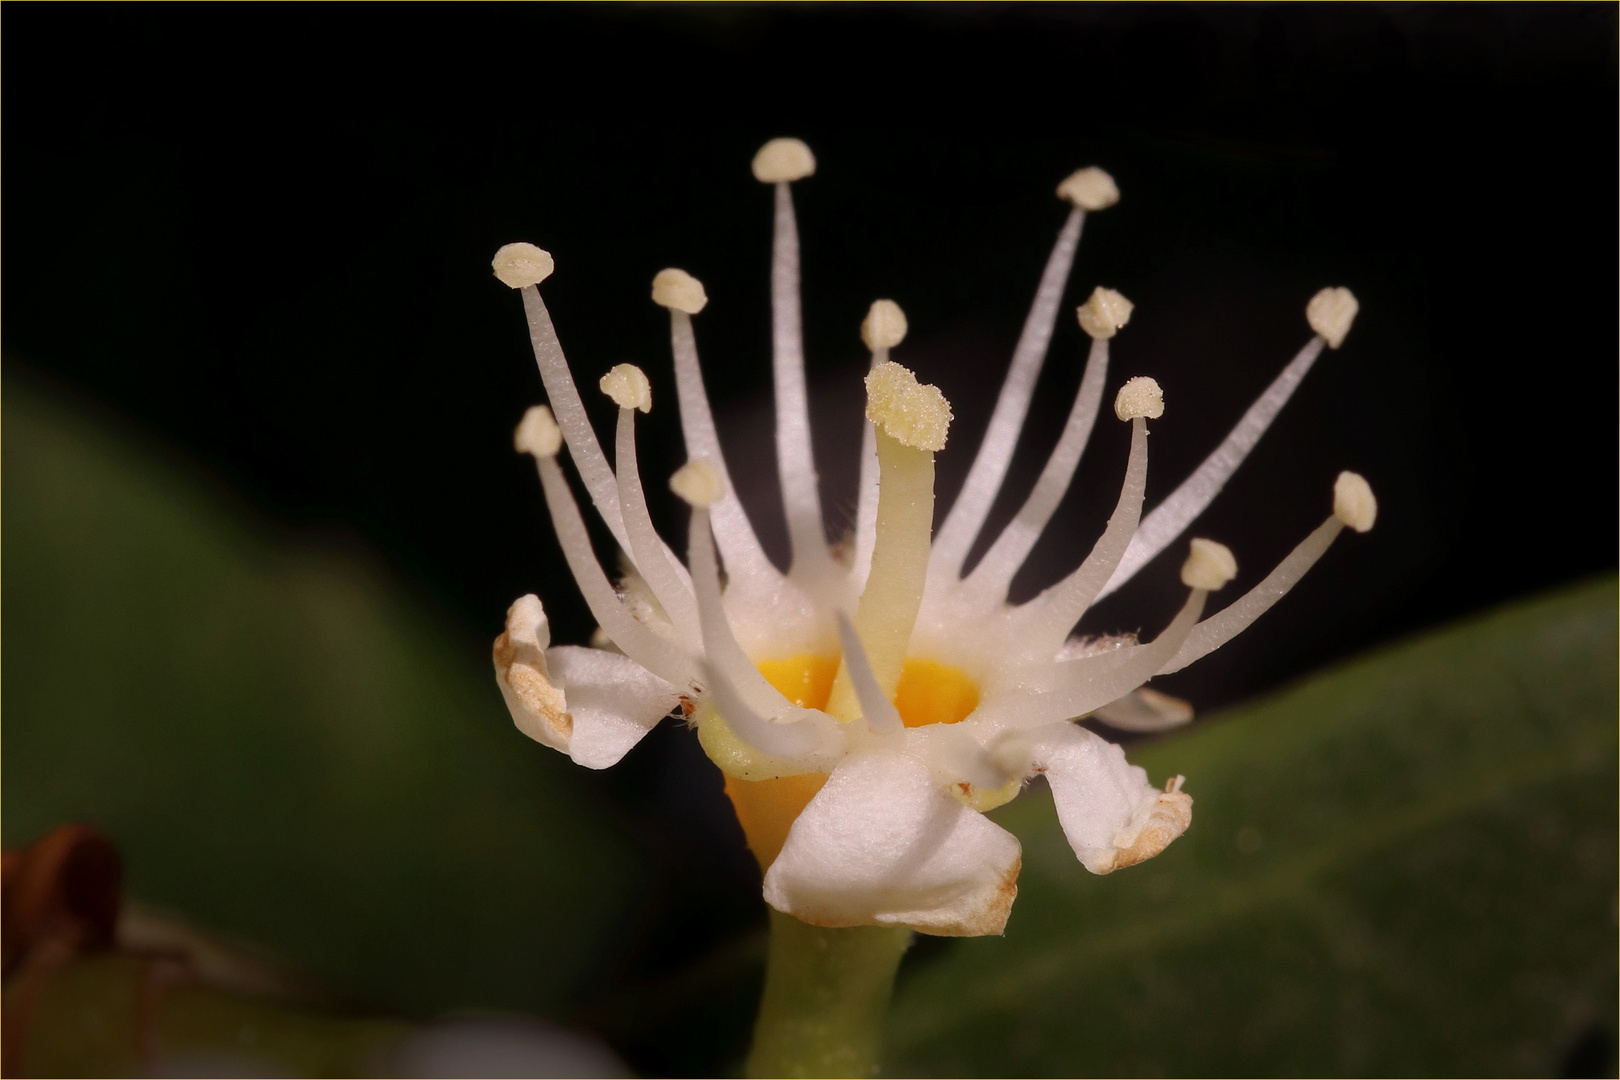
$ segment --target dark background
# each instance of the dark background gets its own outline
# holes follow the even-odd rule
[[[859,428],[860,317],[877,295],[899,300],[913,328],[897,357],[945,390],[958,416],[939,470],[942,508],[965,472],[1064,208],[1051,190],[1074,167],[1100,163],[1120,181],[1122,203],[1089,219],[1065,308],[1101,282],[1136,301],[1137,317],[1115,342],[1114,378],[1153,373],[1169,406],[1154,432],[1150,505],[1198,463],[1308,335],[1301,309],[1322,284],[1350,285],[1363,311],[1343,350],[1327,355],[1198,530],[1235,548],[1246,588],[1323,518],[1338,468],[1364,472],[1382,501],[1377,530],[1342,541],[1313,576],[1241,641],[1166,685],[1207,711],[1392,637],[1615,564],[1616,22],[1614,5],[1215,6],[8,7],[5,14],[5,347],[8,378],[44,378],[125,417],[207,465],[285,528],[378,553],[483,651],[516,595],[541,593],[560,642],[583,641],[591,624],[551,537],[531,467],[511,452],[511,428],[540,393],[518,301],[487,269],[499,244],[528,238],[557,256],[545,293],[589,402],[599,373],[628,359],[649,370],[657,408],[642,429],[643,474],[654,481],[680,461],[665,317],[646,297],[653,273],[677,264],[704,280],[712,301],[696,323],[709,386],[744,496],[767,543],[785,549],[769,436],[769,193],[748,175],[750,155],[769,136],[797,134],[816,150],[819,173],[795,188],[804,245],[806,339],[829,524],[848,522]],[[759,917],[733,824],[688,738],[668,727],[600,782],[662,842],[681,942],[654,926],[635,965],[658,970]],[[1027,594],[1076,564],[1116,497],[1126,440],[1103,419],[1073,492],[1016,588]],[[1085,342],[1065,314],[998,522],[1015,510],[1067,412]],[[1087,630],[1156,629],[1179,600],[1171,554],[1082,623]],[[679,538],[683,524],[656,482],[653,513]]]

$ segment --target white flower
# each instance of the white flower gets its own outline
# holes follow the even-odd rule
[[[984,438],[959,497],[933,536],[934,454],[945,447],[952,413],[943,395],[888,358],[906,335],[906,317],[892,301],[877,300],[860,331],[872,354],[857,518],[851,543],[838,554],[826,543],[807,405],[800,330],[798,238],[789,183],[814,173],[814,156],[797,140],[773,140],[754,161],[755,176],[775,187],[773,291],[777,455],[792,546],[792,567],[784,574],[766,558],[730,483],[700,373],[691,317],[708,302],[701,283],[678,269],[658,274],[652,298],[670,311],[679,410],[689,459],[670,484],[693,507],[685,564],[652,529],[635,454],[634,419],[653,405],[646,377],[622,364],[600,380],[620,409],[611,467],[589,423],[537,284],[553,270],[550,256],[529,244],[508,245],[495,256],[496,276],[521,292],[550,408],[532,407],[517,432],[517,448],[534,455],[557,535],[586,601],[616,651],[550,645],[546,615],[534,595],[514,603],[494,651],[498,682],[520,730],[591,768],[611,766],[671,710],[682,708],[718,767],[764,873],[764,898],[778,909],[820,926],[895,925],[946,936],[1001,933],[1016,891],[1020,844],[982,813],[1011,799],[1032,775],[1046,774],[1064,832],[1083,865],[1101,875],[1153,856],[1189,827],[1192,801],[1178,775],[1159,788],[1114,745],[1073,721],[1091,714],[1122,730],[1158,730],[1188,721],[1191,708],[1142,685],[1216,650],[1277,601],[1325,551],[1343,527],[1370,529],[1377,508],[1365,480],[1346,472],[1336,480],[1333,513],[1262,582],[1216,615],[1203,619],[1207,598],[1237,573],[1230,550],[1196,539],[1181,573],[1189,598],[1154,640],[1068,638],[1082,614],[1180,536],[1222,488],[1325,347],[1339,346],[1357,309],[1348,289],[1322,290],[1306,309],[1314,335],[1200,468],[1144,518],[1148,421],[1164,414],[1164,395],[1152,378],[1129,379],[1113,399],[1131,445],[1122,490],[1107,528],[1078,569],[1025,604],[1007,604],[1008,587],[1068,488],[1106,395],[1110,341],[1131,317],[1131,302],[1099,287],[1077,313],[1093,344],[1067,426],[1023,506],[969,574],[962,567],[1006,474],[1046,352],[1086,214],[1113,204],[1119,191],[1102,169],[1080,170],[1058,188],[1074,206],[1058,236]],[[565,442],[595,506],[635,569],[616,586],[597,562],[557,455]]]

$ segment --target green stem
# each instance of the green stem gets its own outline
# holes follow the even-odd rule
[[[772,909],[766,981],[746,1070],[750,1077],[860,1077],[877,1075],[884,1024],[900,959],[910,942],[910,930],[884,927],[826,928],[812,926]]]

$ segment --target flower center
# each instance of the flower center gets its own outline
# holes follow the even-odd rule
[[[966,718],[979,705],[979,688],[965,672],[953,666],[922,658],[908,658],[904,662],[898,682],[894,703],[906,727],[956,723]],[[839,658],[807,654],[786,659],[762,661],[756,665],[767,681],[793,703],[804,708],[823,709],[827,704],[839,665]]]
[[[764,870],[775,860],[794,820],[826,782],[826,773],[812,773],[751,782],[723,774],[726,793],[731,800],[751,848]],[[969,675],[955,667],[919,657],[904,661],[894,702],[906,727],[956,723],[966,718],[979,705],[979,689]],[[804,708],[825,708],[841,662],[839,657],[805,654],[786,659],[761,661],[756,665],[767,681],[793,703]]]

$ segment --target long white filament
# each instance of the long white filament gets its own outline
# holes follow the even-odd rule
[[[850,679],[866,723],[873,732],[897,732],[903,729],[903,723],[895,706],[883,693],[866,655],[865,650],[852,621],[841,611],[836,616],[844,663],[848,666]]]
[[[1053,586],[1026,605],[1031,617],[1027,632],[1032,657],[1050,658],[1062,644],[1069,632],[1091,604],[1127,549],[1139,521],[1144,497],[1147,466],[1147,432],[1145,418],[1137,417],[1132,420],[1131,445],[1121,495],[1103,533],[1084,562],[1065,580]]]
[[[1012,579],[1039,538],[1068,489],[1095,424],[1106,381],[1109,357],[1108,338],[1093,340],[1084,374],[1066,425],[1042,473],[1015,518],[1010,522],[967,579],[967,589],[988,594],[996,602],[1004,601]]]
[[[952,581],[959,575],[966,556],[980,530],[1005,477],[1055,325],[1057,315],[1067,283],[1085,216],[1084,211],[1074,208],[1060,232],[1043,273],[1034,302],[1025,323],[985,435],[963,487],[935,539],[932,557],[934,572],[947,574]]]
[[[550,317],[536,286],[530,285],[521,289],[534,354],[550,404],[576,466],[598,512],[621,547],[627,551],[630,547],[620,508],[616,481],[591,426]]]
[[[781,181],[775,184],[775,209],[772,266],[773,365],[776,412],[776,445],[780,480],[792,552],[792,570],[823,574],[831,558],[826,543],[810,427],[801,326],[799,241],[789,182]]]
[[[1331,516],[1288,554],[1269,575],[1242,597],[1195,628],[1186,642],[1159,673],[1164,674],[1177,671],[1219,648],[1248,627],[1302,579],[1333,543],[1345,526],[1337,517]]]
[[[797,720],[816,718],[814,711],[797,708],[769,684],[750,661],[734,637],[722,605],[717,566],[708,511],[694,506],[689,530],[688,555],[703,635],[704,654],[709,671],[708,690],[714,694],[715,705],[731,730],[746,742],[769,755],[784,756],[813,753],[826,743],[825,727],[835,723],[824,716],[825,725],[812,722],[773,723],[774,718]]]
[[[617,424],[615,462],[621,508],[630,544],[629,551],[637,569],[668,616],[687,650],[695,653],[702,640],[696,605],[686,571],[666,548],[651,521],[640,479],[635,442],[635,410],[621,407]]]
[[[1062,667],[1074,669],[1068,685],[1051,693],[1006,702],[990,713],[1006,729],[1028,729],[1087,714],[1138,688],[1167,662],[1181,647],[1201,616],[1208,594],[1203,589],[1193,589],[1178,615],[1153,642],[1135,647],[1126,660],[1104,666],[1092,662],[1112,660],[1108,655],[1070,662]]]
[[[1313,365],[1326,343],[1320,336],[1313,337],[1264,391],[1221,444],[1176,491],[1146,516],[1116,571],[1097,597],[1105,597],[1129,581],[1142,567],[1170,544],[1207,508],[1249,454]]]
[[[580,591],[601,628],[628,657],[678,688],[692,688],[697,684],[694,662],[676,647],[634,619],[622,603],[598,562],[579,511],[560,466],[554,458],[541,456],[536,459],[540,478],[555,532]]]
[[[690,460],[707,460],[720,474],[727,494],[709,510],[718,544],[732,582],[769,589],[782,576],[765,554],[737,496],[726,466],[703,381],[690,315],[671,308],[671,333],[678,401],[687,455]]]
[[[863,420],[863,431],[853,558],[850,573],[853,591],[857,596],[863,590],[870,571],[872,554],[876,541],[880,470],[877,456],[875,427],[871,420]],[[871,369],[889,360],[889,348],[880,347],[872,352]]]

